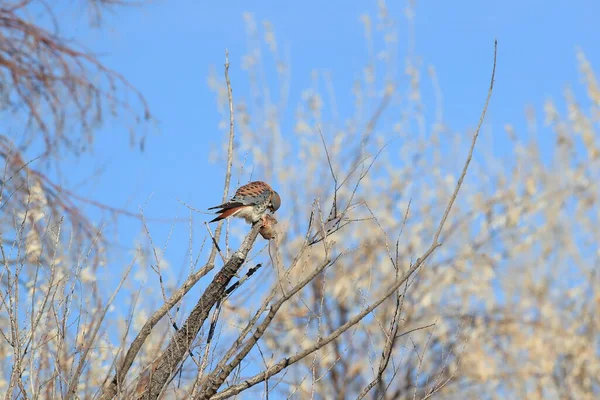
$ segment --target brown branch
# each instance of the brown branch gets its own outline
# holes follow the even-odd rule
[[[257,237],[261,224],[260,222],[254,224],[251,231],[244,240],[238,251],[234,253],[229,260],[217,274],[202,295],[183,326],[176,333],[166,349],[158,359],[150,380],[144,392],[138,399],[157,399],[169,379],[175,372],[180,363],[187,357],[189,349],[212,308],[217,302],[225,297],[228,283],[237,273],[243,264]]]
[[[191,275],[184,283],[147,321],[131,344],[125,356],[117,368],[115,375],[105,387],[100,400],[107,400],[114,397],[123,383],[128,372],[141,348],[150,334],[155,325],[166,315],[168,311],[174,307],[192,287],[214,267],[214,264],[206,264],[202,269]]]
[[[216,369],[205,381],[204,389],[200,393],[194,400],[207,400],[213,398],[218,389],[229,375],[240,363],[247,355],[262,336],[267,328],[273,320],[282,305],[311,281],[328,266],[332,264],[327,257],[320,266],[308,277],[280,299],[279,301],[272,305],[267,316],[263,321],[256,329],[254,333],[249,339],[245,345],[232,362],[224,366],[220,370]],[[251,385],[246,386],[249,387],[264,380],[264,378]]]
[[[211,374],[203,378],[200,384],[201,388],[200,393],[203,393],[209,385],[209,381],[219,379],[216,375],[220,371],[227,369],[231,372],[242,359],[239,354],[231,364],[227,365],[228,360],[235,354],[237,350],[258,320],[266,310],[273,298],[275,297],[276,291],[272,291],[266,298],[234,342],[223,356]],[[273,319],[280,307],[296,293],[309,283],[328,266],[330,265],[330,260],[327,255],[328,251],[326,247],[326,256],[320,266],[301,282],[292,288],[290,292],[286,292],[282,291],[283,296],[276,304],[271,306],[269,315],[263,322],[260,327],[261,335]],[[283,280],[286,280],[297,264],[308,247],[308,236],[310,233],[310,227],[307,231],[304,244],[292,262],[290,267],[286,270]],[[261,336],[255,334],[249,340],[244,348],[246,353],[249,352],[253,345]]]
[[[16,4],[0,6],[0,78],[8,83],[2,94],[11,107],[22,108],[28,114],[29,122],[37,125],[26,139],[30,145],[39,133],[43,140],[43,151],[46,158],[62,146],[78,154],[86,149],[93,141],[92,132],[107,115],[117,115],[117,110],[123,110],[132,115],[134,123],[152,118],[145,98],[123,76],[103,65],[94,54],[58,35],[58,24],[54,22],[55,33],[29,22],[30,7],[35,2],[23,1]],[[78,122],[82,128],[85,141],[78,142],[68,135],[68,121]],[[135,111],[128,99],[120,96],[120,87],[133,94],[141,107],[140,112]],[[50,18],[54,19],[52,7],[44,2],[36,2],[43,6]],[[98,74],[102,79],[99,83],[90,77]],[[105,107],[112,112],[104,112]],[[72,107],[75,112],[69,112]]]

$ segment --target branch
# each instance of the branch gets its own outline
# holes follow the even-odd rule
[[[2,4],[0,12],[0,80],[6,84],[2,94],[8,102],[30,119],[24,139],[30,143],[39,135],[42,139],[41,147],[45,158],[62,147],[77,154],[88,149],[93,141],[93,132],[104,119],[125,112],[130,115],[134,124],[151,119],[150,111],[145,99],[123,76],[108,68],[90,51],[60,35],[56,21],[53,31],[32,23],[29,15],[39,7],[27,0],[12,5]],[[46,14],[54,18],[52,7],[44,2],[38,2],[43,4]],[[70,122],[77,123],[81,129],[71,129]],[[135,96],[133,101],[128,99],[128,92]],[[106,2],[119,0],[92,0]],[[79,136],[68,134],[77,131]],[[140,145],[143,150],[143,137]]]
[[[167,312],[175,306],[192,287],[214,267],[214,264],[206,264],[203,268],[189,277],[186,281],[148,320],[141,329],[139,333],[133,341],[124,358],[120,364],[114,376],[110,382],[104,389],[100,400],[106,400],[111,399],[116,395],[118,390],[124,382],[126,376],[142,346],[150,334],[154,326],[165,316]]]
[[[398,293],[396,300],[396,306],[389,330],[386,334],[387,337],[384,348],[382,352],[377,374],[375,378],[364,388],[357,398],[357,400],[362,400],[376,384],[382,381],[383,375],[389,364],[393,351],[394,346],[398,338],[397,334],[400,326],[400,316],[408,285],[406,285],[403,294]]]
[[[204,394],[196,399],[211,399],[215,400],[228,398],[273,376],[293,364],[301,360],[330,343],[350,328],[358,323],[380,305],[402,285],[425,261],[439,245],[437,246],[431,246],[429,250],[403,275],[401,279],[395,282],[381,298],[327,336],[319,340],[310,346],[290,357],[284,359],[275,364],[270,368],[239,384],[231,387],[216,395],[215,394],[218,387],[213,386]],[[282,304],[279,302],[271,307],[271,310],[265,320],[256,330],[251,339],[262,336],[265,328],[266,330],[265,322],[271,319]],[[231,372],[226,370],[220,374],[220,378],[227,373]],[[220,383],[224,382],[224,377]]]
[[[308,284],[318,275],[329,266],[333,265],[339,257],[332,262],[327,255],[328,251],[326,251],[326,256],[319,266],[308,276],[280,298],[277,302],[271,305],[269,312],[263,321],[258,325],[253,334],[244,345],[242,349],[228,365],[227,362],[233,355],[243,339],[265,309],[266,311],[267,302],[264,303],[227,353],[222,357],[217,366],[210,375],[201,382],[202,388],[199,395],[194,399],[208,399],[217,392],[218,389],[229,375],[240,363],[247,355],[264,333],[267,328],[273,320],[281,307],[286,302]],[[270,301],[276,292],[272,292],[266,299]],[[286,272],[287,275],[294,267],[290,267]]]
[[[234,132],[234,112],[232,90],[229,75],[229,63],[228,52],[226,49],[225,57],[224,72],[228,94],[229,110],[230,115],[229,122],[229,138],[227,160],[227,165],[222,203],[226,202],[228,198],[233,160]],[[224,221],[220,221],[217,226],[213,239],[213,247],[209,259],[209,263],[214,260],[217,254],[220,250],[217,243],[219,241]]]
[[[447,206],[437,231],[434,238],[434,243],[438,243],[439,237],[458,194],[461,187],[471,161],[475,145],[484,120],[491,97],[493,91],[496,67],[497,45],[497,40],[494,41],[494,51],[493,66],[490,84],[483,110],[480,116],[476,130],[473,135],[471,146],[460,177],[458,181],[453,194]]]
[[[92,349],[105,317],[116,296],[129,274],[135,261],[135,257],[128,267],[114,292],[109,300],[106,304],[92,332],[83,352],[82,356],[81,356],[76,370],[70,381],[67,393],[67,398],[77,397],[78,384],[80,383],[80,378],[86,363],[87,358],[91,349]]]
[[[243,242],[239,250],[233,254],[229,260],[217,274],[204,292],[181,329],[177,331],[166,349],[158,359],[150,380],[144,392],[138,399],[157,399],[169,379],[175,372],[178,366],[188,356],[188,351],[202,326],[206,320],[210,311],[215,304],[226,296],[227,285],[236,274],[243,264],[257,237],[261,225],[260,221],[253,225],[252,229]]]

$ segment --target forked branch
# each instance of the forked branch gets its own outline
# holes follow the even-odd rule
[[[172,375],[176,372],[179,365],[187,357],[190,348],[213,306],[227,295],[226,289],[230,281],[237,273],[243,264],[256,239],[261,226],[261,222],[253,224],[252,229],[243,242],[239,250],[232,254],[229,260],[217,274],[202,295],[182,327],[175,334],[167,348],[159,358],[153,371],[147,387],[139,399],[157,399]]]

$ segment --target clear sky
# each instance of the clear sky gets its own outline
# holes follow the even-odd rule
[[[89,176],[96,167],[104,167],[104,173],[90,180],[80,193],[111,205],[136,211],[144,203],[147,216],[155,217],[187,217],[187,210],[178,203],[178,198],[201,210],[220,202],[222,192],[223,169],[209,162],[208,152],[226,138],[218,126],[220,116],[217,111],[215,95],[208,89],[207,76],[212,65],[221,73],[225,49],[229,49],[234,97],[248,97],[248,90],[240,66],[247,42],[242,13],[252,12],[257,21],[268,20],[273,24],[280,44],[289,46],[292,71],[289,118],[291,119],[302,90],[310,85],[310,73],[315,68],[331,70],[337,90],[349,90],[353,80],[365,65],[366,51],[360,15],[366,12],[376,14],[376,1],[340,0],[311,0],[287,2],[279,0],[210,2],[176,0],[150,2],[141,7],[124,8],[107,15],[103,30],[88,30],[75,23],[64,30],[101,56],[104,62],[124,75],[145,95],[159,124],[157,133],[148,137],[145,153],[129,149],[127,130],[117,126],[107,126],[98,133],[95,154],[78,161],[69,180],[74,183]],[[567,2],[542,0],[462,1],[434,0],[416,2],[416,52],[426,64],[435,64],[444,98],[444,119],[454,132],[475,126],[488,86],[494,37],[499,43],[496,88],[486,124],[487,130],[500,131],[506,122],[524,126],[524,106],[531,103],[539,112],[548,96],[559,100],[567,84],[576,84],[579,79],[575,54],[577,46],[583,49],[594,67],[600,65],[600,50],[598,46],[600,2],[592,0]],[[179,229],[170,245],[173,267],[183,266],[187,242],[187,229]],[[139,222],[124,218],[120,223],[120,244],[129,247],[140,230]],[[388,1],[389,11],[400,25],[404,24],[405,1]],[[71,9],[58,16],[68,23],[82,17],[81,9]],[[160,246],[168,233],[169,225],[152,226]],[[404,53],[406,40],[400,36],[400,56]],[[344,96],[339,96],[340,108],[344,108]],[[401,35],[409,30],[402,26]]]

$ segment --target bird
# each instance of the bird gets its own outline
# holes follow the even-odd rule
[[[270,240],[275,238],[277,233],[276,234],[275,226],[278,222],[276,218],[269,214],[263,215],[263,220],[262,225],[259,231],[262,237],[266,240]]]
[[[220,205],[208,208],[211,210],[216,210],[217,217],[210,221],[210,223],[219,221],[232,216],[242,218],[251,224],[255,223],[262,219],[266,215],[267,210],[273,213],[279,209],[281,204],[281,199],[279,194],[275,191],[266,183],[262,181],[254,181],[238,188],[232,198],[228,201]]]

